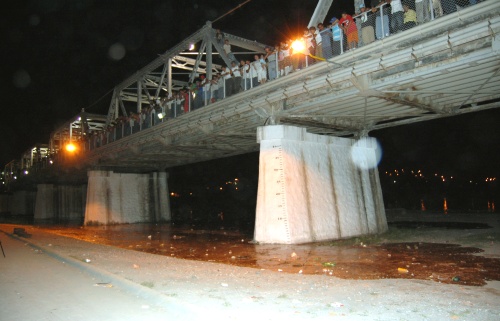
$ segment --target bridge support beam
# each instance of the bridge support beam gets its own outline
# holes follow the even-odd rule
[[[103,225],[123,223],[154,222],[165,222],[171,220],[170,205],[169,200],[167,180],[168,177],[166,172],[155,172],[146,174],[128,173],[115,173],[111,171],[89,170],[88,177],[87,202],[84,221],[85,225]]]
[[[356,141],[352,139],[310,134],[303,128],[281,125],[258,127],[257,137],[260,143],[259,176],[254,241],[261,243],[296,244],[326,240],[332,240],[362,235],[382,233],[388,230],[377,167],[362,169],[356,166],[350,156],[353,152],[358,158],[375,159],[377,145],[373,140],[369,140],[362,146],[352,146]]]

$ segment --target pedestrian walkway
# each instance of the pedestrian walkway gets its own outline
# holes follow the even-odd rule
[[[53,253],[48,253],[31,243],[29,239],[8,236],[0,232],[0,237],[6,258],[0,257],[0,320],[84,320],[182,320],[182,309],[173,306],[169,307],[150,303],[145,294],[146,288],[137,284],[125,285],[124,281],[119,282],[121,286],[114,286],[119,278],[105,273],[101,273],[95,268],[87,269],[70,258],[62,258]]]

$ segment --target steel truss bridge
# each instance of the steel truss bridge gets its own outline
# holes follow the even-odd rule
[[[259,149],[256,136],[256,128],[263,125],[284,124],[305,127],[312,133],[348,137],[366,136],[371,131],[500,107],[500,1],[490,0],[442,17],[404,32],[385,38],[248,90],[116,140],[109,139],[98,147],[90,144],[85,159],[88,166],[118,170],[150,171],[251,152]],[[138,71],[115,88],[108,115],[92,126],[102,132],[116,118],[127,113],[131,106],[139,112],[143,107],[154,103],[163,92],[169,92],[184,86],[199,74],[205,74],[210,79],[214,71],[230,62],[216,38],[215,31],[208,22],[204,27]],[[233,47],[257,53],[263,52],[266,45],[226,34]],[[75,119],[73,135],[77,137],[84,132],[82,122]],[[194,43],[198,49],[196,55],[190,54],[187,50]]]

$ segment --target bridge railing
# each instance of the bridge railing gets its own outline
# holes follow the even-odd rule
[[[321,49],[312,54],[321,58],[328,59],[340,55],[349,50],[364,46],[370,44],[376,40],[380,40],[434,20],[445,15],[450,14],[467,7],[487,0],[418,0],[412,1],[398,0],[394,0],[389,4],[381,1],[379,5],[371,8],[361,4],[360,13],[354,16],[340,17],[334,21],[325,24],[325,29],[319,31],[321,35]],[[305,60],[310,64],[312,59]]]

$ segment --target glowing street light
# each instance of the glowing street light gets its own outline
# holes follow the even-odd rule
[[[295,40],[291,45],[294,53],[304,53],[305,51],[305,46],[304,41],[299,40]]]
[[[303,54],[306,56],[310,57],[315,60],[320,61],[325,61],[328,63],[341,67],[347,67],[342,64],[335,62],[325,58],[316,56],[310,53],[307,49],[304,41],[302,40],[295,40],[294,42],[293,40],[291,47],[293,51],[293,54]],[[306,59],[306,66],[308,66],[308,59]]]
[[[76,146],[74,144],[70,143],[69,143],[65,146],[66,150],[66,151],[71,152],[77,151],[76,150]]]

